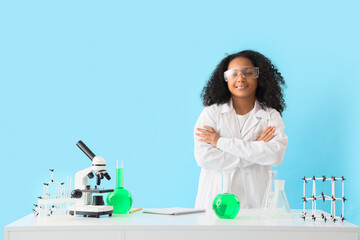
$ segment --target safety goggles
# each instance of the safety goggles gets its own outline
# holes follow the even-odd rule
[[[224,72],[224,77],[226,82],[232,81],[237,79],[240,75],[245,79],[253,79],[258,78],[259,74],[259,68],[255,67],[245,66],[241,66],[243,67],[233,68],[228,70]]]

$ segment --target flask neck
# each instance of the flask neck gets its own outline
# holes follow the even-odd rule
[[[280,191],[284,191],[284,188],[285,180],[274,180],[274,184],[275,192]]]
[[[123,188],[123,168],[117,168],[116,171],[116,188]]]
[[[272,181],[277,180],[278,180],[278,171],[269,170],[268,173],[268,180]]]
[[[223,182],[222,182],[223,184],[222,189],[223,193],[231,193],[231,173],[227,172],[223,172],[222,178]]]

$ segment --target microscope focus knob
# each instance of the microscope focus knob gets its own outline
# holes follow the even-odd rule
[[[74,198],[81,198],[82,196],[82,191],[79,189],[74,189],[71,193],[71,197]]]

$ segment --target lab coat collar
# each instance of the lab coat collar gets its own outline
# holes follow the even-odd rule
[[[268,112],[263,109],[258,101],[259,100],[255,100],[255,104],[253,109],[251,110],[250,114],[241,131],[242,138],[245,139],[246,135],[250,132],[250,130],[256,126],[259,120],[257,119],[261,118],[264,119],[268,119],[270,118]],[[228,103],[220,105],[220,112],[226,114],[231,114],[231,119],[234,119],[235,122],[236,120],[237,122],[235,109],[233,107],[233,103],[231,98]]]
[[[269,115],[267,113],[260,105],[259,101],[256,98],[255,103],[253,110],[251,111],[251,115],[253,115],[258,118],[262,118],[269,119]],[[221,113],[228,113],[235,110],[233,107],[233,102],[231,98],[230,97],[230,101],[224,104],[220,105],[219,104],[220,112]]]

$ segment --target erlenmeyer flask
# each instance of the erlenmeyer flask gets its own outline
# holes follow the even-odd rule
[[[232,194],[230,189],[231,183],[231,173],[229,172],[223,172],[223,193],[216,196],[213,202],[213,209],[216,215],[220,218],[228,219],[232,219],[236,217],[238,213],[240,208],[240,204],[239,199],[235,196],[237,195]]]
[[[291,210],[288,201],[286,197],[285,190],[284,191],[285,180],[274,180],[274,194],[270,205],[271,205],[269,212],[272,217],[290,217],[291,215]]]
[[[278,171],[274,171],[270,170],[268,172],[268,176],[267,185],[264,196],[261,209],[262,209],[263,214],[268,214],[274,194],[274,180],[278,180]]]

